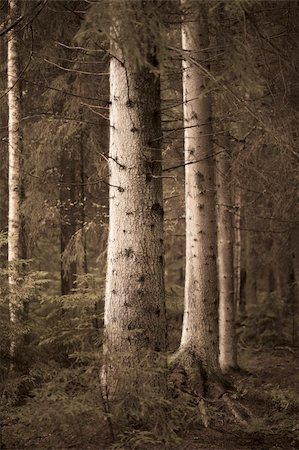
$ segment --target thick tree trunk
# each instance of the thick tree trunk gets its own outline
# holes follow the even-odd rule
[[[20,120],[21,118],[21,94],[20,81],[19,58],[19,41],[18,30],[15,28],[8,32],[8,57],[7,66],[8,88],[8,108],[9,112],[8,121],[8,142],[9,164],[8,184],[9,196],[8,221],[8,261],[10,269],[9,276],[9,287],[10,291],[9,304],[10,321],[12,326],[12,332],[10,348],[10,354],[12,361],[15,359],[17,347],[17,340],[14,330],[19,321],[19,316],[23,311],[23,305],[20,300],[17,292],[20,280],[20,265],[18,262],[22,257],[22,247],[21,236],[22,228],[21,205],[22,190],[21,181],[21,169],[22,161]],[[9,8],[9,15],[12,22],[21,15],[20,10],[20,0],[9,0],[8,4]]]
[[[158,381],[153,371],[156,359],[166,349],[166,321],[164,295],[163,218],[162,171],[160,101],[160,87],[159,78],[147,64],[155,64],[154,47],[150,48],[151,54],[143,67],[137,67],[127,54],[127,61],[123,62],[124,56],[120,48],[113,45],[113,54],[118,56],[111,59],[110,70],[110,149],[109,153],[110,169],[110,189],[109,228],[104,323],[105,330],[104,345],[105,364],[102,373],[103,384],[112,396],[120,394],[128,388],[138,390],[142,385],[143,377],[150,386]],[[122,18],[115,25],[122,36],[135,31],[122,27]],[[146,2],[144,8],[151,4]],[[139,370],[143,366],[143,373]]]
[[[184,12],[182,28],[182,43],[185,54],[183,62],[183,97],[184,119],[185,175],[186,231],[186,258],[185,299],[183,325],[180,348],[177,355],[178,359],[184,360],[184,354],[192,354],[208,372],[218,372],[219,368],[218,361],[218,300],[216,254],[215,193],[213,148],[211,118],[211,96],[209,92],[204,92],[207,86],[207,79],[193,62],[193,58],[204,66],[207,53],[203,50],[209,47],[207,22],[204,12],[204,4],[200,5],[201,10],[199,17],[198,3],[193,1],[181,1]]]
[[[232,203],[231,186],[231,170],[230,157],[227,151],[223,150],[217,157],[216,186],[217,184],[217,215],[218,259],[219,297],[219,361],[222,372],[226,373],[233,369],[237,369],[237,345],[235,329],[235,313],[234,290],[233,229]],[[227,146],[227,139],[225,143]]]

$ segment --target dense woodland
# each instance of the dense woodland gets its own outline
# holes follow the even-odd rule
[[[1,85],[0,172],[0,448],[31,449],[294,449],[299,447],[299,338],[298,334],[299,300],[298,125],[299,109],[299,2],[295,0],[0,0]]]

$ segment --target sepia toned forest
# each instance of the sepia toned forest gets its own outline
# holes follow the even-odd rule
[[[0,0],[0,449],[187,450],[289,450],[299,448],[299,215],[298,202],[299,170],[299,0]]]

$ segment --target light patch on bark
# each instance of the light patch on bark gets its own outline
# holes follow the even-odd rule
[[[186,237],[186,262],[185,299],[183,325],[181,341],[179,352],[193,352],[203,365],[216,372],[218,368],[218,303],[216,253],[215,196],[214,167],[211,116],[211,94],[205,90],[207,86],[207,79],[195,65],[190,61],[190,57],[199,60],[204,66],[207,53],[200,49],[207,49],[209,44],[207,22],[203,14],[197,18],[198,5],[196,2],[182,1],[185,14],[182,26],[182,44],[187,56],[183,63],[184,140],[185,163],[195,162],[185,166]]]

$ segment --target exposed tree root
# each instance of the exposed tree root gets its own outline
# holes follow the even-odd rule
[[[252,418],[252,415],[248,408],[239,401],[236,397],[232,398],[229,393],[225,393],[222,397],[226,408],[228,412],[232,414],[235,419],[240,425],[244,425],[244,426],[248,425],[248,424]]]
[[[170,363],[169,386],[175,397],[186,396],[191,404],[197,404],[201,418],[204,427],[209,427],[211,421],[208,412],[208,404],[215,404],[219,410],[227,411],[229,420],[232,416],[235,422],[243,426],[247,425],[252,417],[252,415],[248,408],[238,399],[233,387],[221,373],[217,373],[203,366],[201,362],[195,354],[185,352],[180,354],[175,355]]]
[[[207,412],[206,403],[202,398],[199,402],[199,409],[202,421],[205,428],[208,428],[209,426],[210,420]]]

